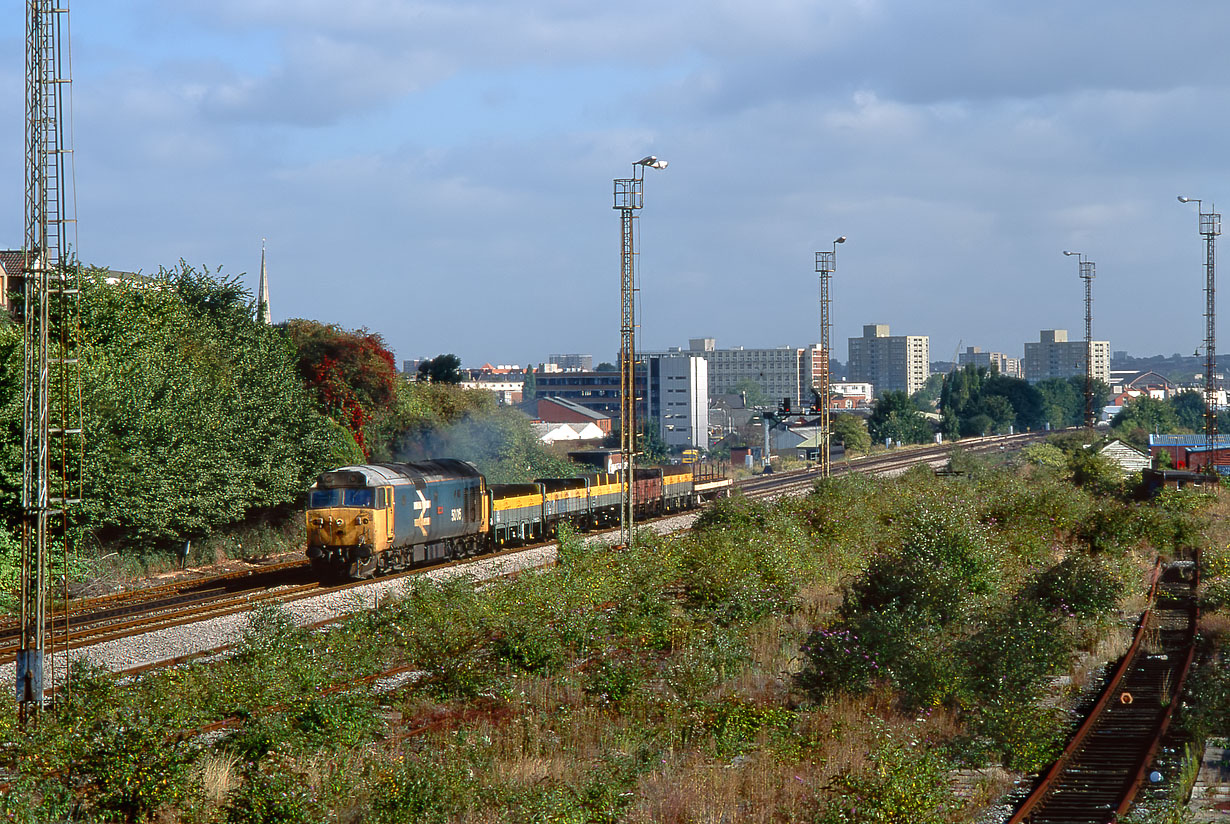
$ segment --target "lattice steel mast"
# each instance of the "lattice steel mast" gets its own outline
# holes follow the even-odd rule
[[[815,252],[815,270],[820,276],[820,324],[821,338],[820,342],[823,360],[820,394],[821,416],[821,476],[826,478],[831,476],[831,366],[830,334],[831,327],[830,308],[830,279],[835,270],[835,259],[836,245],[846,241],[846,236],[841,236],[833,242],[832,252],[821,251]]]
[[[45,689],[56,685],[54,669],[48,682],[44,668],[51,659],[48,629],[49,584],[54,568],[51,545],[57,541],[67,563],[70,508],[81,501],[81,453],[80,380],[78,350],[80,334],[79,277],[69,239],[76,229],[68,190],[72,181],[71,148],[65,145],[64,120],[71,76],[67,51],[68,0],[26,0],[26,220],[23,267],[24,297],[20,310],[23,316],[23,510],[20,619],[22,630],[16,668],[16,695],[23,720],[43,706]],[[67,647],[67,616],[65,611],[64,642]]]
[[[1206,305],[1205,318],[1206,322],[1205,349],[1205,445],[1208,456],[1207,472],[1215,472],[1215,449],[1217,445],[1217,399],[1215,321],[1215,237],[1220,234],[1220,214],[1212,211],[1204,213],[1201,200],[1179,195],[1178,200],[1183,203],[1197,202],[1199,216],[1199,232],[1206,240]]]
[[[1084,281],[1085,307],[1085,343],[1086,353],[1085,386],[1085,403],[1084,424],[1085,428],[1094,428],[1096,421],[1096,414],[1094,409],[1093,388],[1092,308],[1092,297],[1091,284],[1095,276],[1095,264],[1087,259],[1083,253],[1078,252],[1064,251],[1065,256],[1078,256],[1079,275]]]
[[[614,180],[614,208],[621,213],[621,272],[620,427],[622,472],[624,481],[620,512],[621,544],[631,548],[634,540],[634,463],[637,450],[635,326],[636,266],[635,234],[637,213],[643,206],[643,177],[645,168],[664,169],[668,163],[651,155],[633,163],[633,178]]]

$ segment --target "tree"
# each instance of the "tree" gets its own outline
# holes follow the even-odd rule
[[[1192,390],[1188,390],[1171,397],[1169,403],[1173,411],[1179,427],[1192,432],[1202,432],[1205,425],[1205,402],[1202,393]]]
[[[362,330],[350,331],[308,320],[294,319],[281,326],[288,334],[296,354],[300,374],[318,403],[320,411],[349,431],[365,454],[371,453],[364,430],[376,417],[389,411],[397,398],[397,387],[400,382],[392,353],[387,350],[380,335]]]
[[[1148,435],[1152,433],[1161,434],[1174,432],[1178,427],[1178,420],[1171,406],[1165,402],[1143,395],[1128,401],[1112,421],[1112,427],[1121,438],[1137,448],[1147,450],[1148,446]]]
[[[603,361],[594,370],[600,372],[610,372],[617,371],[617,367],[612,363]]]
[[[1042,398],[1042,420],[1056,429],[1077,426],[1082,423],[1084,403],[1083,398],[1083,384],[1079,394],[1070,379],[1052,378],[1038,382],[1035,386]]]
[[[85,430],[83,527],[104,543],[129,549],[165,546],[296,500],[321,470],[361,457],[351,437],[318,412],[299,375],[285,331],[256,322],[254,301],[241,284],[181,264],[138,283],[108,283],[106,270],[87,270],[82,276],[82,408]]]
[[[941,391],[942,427],[947,437],[986,434],[992,432],[1006,432],[1011,427],[1024,430],[1041,426],[1044,421],[1044,398],[1040,392],[1023,380],[1005,376],[971,364],[951,373],[945,380]]]
[[[1053,428],[1083,426],[1086,402],[1085,393],[1085,378],[1081,376],[1072,376],[1067,378],[1052,378],[1041,381],[1034,386],[1042,395],[1041,422],[1049,422]],[[1105,407],[1110,398],[1110,387],[1103,381],[1095,379],[1092,386],[1093,406],[1095,413]]]
[[[769,404],[769,399],[763,387],[755,381],[749,378],[742,378],[733,385],[732,390],[733,394],[745,393],[745,403],[746,407],[765,406]]]
[[[527,366],[523,374],[523,387],[522,396],[523,402],[529,402],[537,399],[536,376],[536,372],[533,366]]]
[[[419,363],[417,371],[417,380],[435,383],[458,384],[464,379],[460,369],[461,361],[459,357],[453,354],[441,354],[434,358],[427,359]]]
[[[665,442],[657,425],[652,422],[639,437],[637,443],[640,454],[637,461],[643,465],[663,465],[670,461],[670,449]]]
[[[886,391],[873,405],[873,410],[868,422],[868,427],[871,438],[878,443],[889,439],[906,443],[926,443],[932,439],[932,427],[904,391]]]
[[[833,437],[847,452],[860,453],[866,453],[870,449],[871,441],[865,420],[860,416],[848,414],[840,414],[833,417],[832,422]]]
[[[930,375],[922,387],[911,396],[916,405],[921,409],[929,410],[935,408],[940,398],[946,374],[939,372],[935,372]]]
[[[1172,407],[1168,404],[1145,395],[1141,395],[1128,401],[1112,421],[1112,427],[1121,430],[1142,429],[1147,433],[1163,434],[1173,432],[1178,426],[1179,421]]]

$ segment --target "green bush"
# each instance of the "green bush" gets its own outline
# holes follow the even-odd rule
[[[837,776],[826,789],[815,821],[820,824],[946,824],[960,805],[949,787],[946,763],[943,758],[923,745],[913,741],[901,743],[889,740],[882,743],[868,760],[876,766],[860,771],[848,771]]]
[[[373,792],[370,821],[374,824],[402,824],[409,821],[418,824],[446,824],[467,808],[467,798],[473,794],[473,783],[465,763],[459,763],[450,758],[440,758],[430,762],[422,762],[412,758],[405,758],[378,779]]]
[[[1103,615],[1115,607],[1125,588],[1116,571],[1102,559],[1075,551],[1058,564],[1037,575],[1028,587],[1026,594],[1045,608],[1066,615],[1085,618]]]
[[[376,709],[376,703],[370,694],[354,691],[319,696],[309,700],[306,707],[294,717],[291,723],[299,738],[301,746],[314,749],[332,749],[357,746],[372,739],[380,724]]]
[[[244,783],[234,792],[226,809],[226,821],[230,824],[315,824],[323,819],[322,812],[302,778],[286,769],[283,764],[265,763],[248,771]]]
[[[608,657],[596,661],[587,668],[584,675],[583,688],[586,693],[602,704],[620,705],[639,693],[645,679],[645,671],[639,661]]]
[[[789,735],[796,717],[795,712],[787,708],[759,705],[737,697],[730,697],[710,704],[706,708],[707,731],[712,735],[718,755],[722,757],[746,752],[753,748],[761,734],[767,734],[780,739]]]
[[[1061,616],[1041,605],[1027,600],[1015,600],[991,617],[983,628],[968,641],[963,651],[970,682],[981,700],[1007,695],[1019,701],[1029,702],[1038,696],[1044,676],[1066,665],[1073,646],[1071,634],[1066,631]]]
[[[1066,727],[1060,710],[1038,706],[1026,697],[1005,694],[971,708],[967,722],[974,738],[967,745],[956,748],[972,761],[980,754],[996,757],[1005,768],[1022,772],[1036,772],[1053,762],[1062,748]]]
[[[875,651],[868,649],[852,629],[834,626],[817,629],[810,634],[800,650],[804,665],[795,678],[795,684],[815,701],[819,702],[836,693],[862,694],[870,687],[872,679],[881,675]]]

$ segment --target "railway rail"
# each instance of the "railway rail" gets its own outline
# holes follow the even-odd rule
[[[67,626],[70,646],[77,649],[249,610],[263,603],[283,603],[363,585],[363,581],[325,584],[313,578],[307,560],[297,560],[256,569],[167,584],[103,596],[70,601]],[[854,471],[881,474],[904,470],[915,465],[946,460],[954,446],[949,444],[903,450],[834,464],[834,475]],[[774,473],[744,480],[736,485],[749,497],[774,497],[809,489],[818,477],[818,469]],[[1017,448],[1027,442],[1045,437],[1045,432],[1013,436],[967,439],[957,446],[970,452],[987,452],[1006,447]],[[15,622],[0,623],[0,667],[11,663],[17,654],[19,631]],[[382,580],[395,579],[431,570],[474,562],[471,558],[385,575]],[[489,553],[481,558],[497,558],[547,546],[551,541]],[[51,627],[54,647],[64,648],[65,628],[62,616]]]
[[[1182,690],[1193,657],[1197,609],[1198,562],[1182,561],[1158,568],[1151,594],[1152,606],[1142,614],[1130,649],[1113,672],[1093,708],[1059,757],[1005,824],[1111,824],[1128,811],[1147,776]]]

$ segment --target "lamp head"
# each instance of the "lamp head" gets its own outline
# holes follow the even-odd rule
[[[1078,252],[1066,251],[1066,250],[1062,253],[1066,256],[1078,255],[1079,253]]]
[[[1189,197],[1180,195],[1177,199],[1182,203],[1187,203],[1193,200]]]
[[[847,240],[846,236],[840,236],[833,242],[836,243],[843,243]]]
[[[658,169],[663,169],[667,167],[668,161],[663,160],[651,155],[645,157],[637,161],[632,165],[640,165],[646,167]]]

